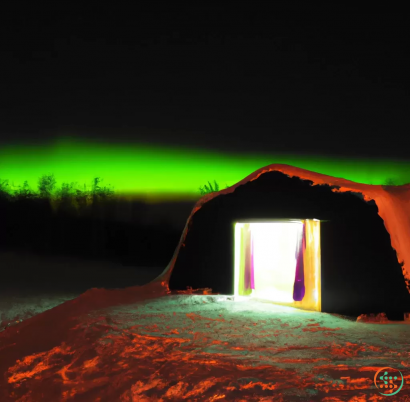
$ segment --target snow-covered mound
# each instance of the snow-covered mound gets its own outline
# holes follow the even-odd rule
[[[256,179],[261,175],[267,172],[276,171],[281,172],[291,177],[297,177],[301,179],[312,181],[313,185],[324,184],[340,187],[338,192],[357,192],[361,193],[366,201],[374,200],[378,208],[378,213],[383,220],[387,231],[390,235],[392,247],[396,250],[398,261],[402,266],[402,270],[408,291],[410,292],[410,243],[410,184],[398,186],[371,185],[353,182],[342,178],[338,178],[321,174],[296,167],[282,164],[272,164],[259,169],[231,187],[204,196],[197,202],[188,218],[183,232],[180,241],[170,262],[164,271],[156,280],[168,283],[179,252],[185,241],[192,217],[205,203],[220,195],[232,193],[238,187]]]

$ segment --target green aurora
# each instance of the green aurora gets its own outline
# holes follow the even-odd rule
[[[111,185],[117,194],[152,201],[159,201],[167,199],[184,200],[199,198],[199,187],[210,181],[216,180],[222,189],[236,183],[259,168],[274,163],[282,163],[329,175],[367,184],[385,184],[387,180],[392,180],[397,185],[410,183],[410,161],[340,158],[320,156],[305,156],[274,154],[267,155],[229,154],[176,147],[141,144],[118,144],[68,138],[61,138],[47,145],[14,145],[0,148],[0,180],[7,180],[15,186],[22,185],[25,179],[33,190],[37,190],[37,182],[40,176],[54,173],[59,187],[63,182],[68,183],[77,182],[80,188],[85,184],[90,185],[93,178],[98,177],[103,179],[102,185]]]

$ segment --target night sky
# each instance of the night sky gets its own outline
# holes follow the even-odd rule
[[[251,8],[158,6],[150,10],[94,7],[75,10],[26,8],[4,13],[1,28],[1,44],[0,145],[39,143],[68,133],[91,139],[102,139],[119,143],[140,142],[158,145],[190,146],[202,149],[229,152],[281,152],[286,153],[405,158],[408,154],[410,92],[408,84],[409,60],[409,35],[407,16],[398,9],[394,15],[383,9],[363,12],[341,6],[339,10],[295,8],[290,12]]]

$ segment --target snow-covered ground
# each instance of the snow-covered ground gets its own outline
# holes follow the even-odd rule
[[[359,323],[324,313],[308,312],[257,300],[233,301],[225,297],[210,295],[169,294],[159,286],[149,285],[119,290],[93,289],[52,309],[10,327],[0,334],[0,369],[4,375],[0,387],[0,400],[40,401],[258,401],[368,401],[385,400],[374,387],[373,378],[378,369],[386,366],[398,369],[404,374],[406,383],[394,401],[410,401],[410,325],[398,324],[371,324]]]
[[[89,289],[94,288],[124,288],[130,286],[143,285],[149,282],[162,272],[163,267],[134,267],[102,261],[85,261],[81,259],[72,257],[41,256],[26,252],[0,251],[0,331],[4,329],[7,325],[18,320],[28,318],[54,307],[64,302],[75,298]]]
[[[0,401],[101,401],[276,401],[371,401],[384,400],[374,385],[374,375],[381,367],[391,367],[402,372],[405,383],[399,394],[386,400],[410,401],[410,326],[403,322],[382,324],[356,322],[351,319],[323,313],[309,312],[254,299],[237,299],[215,295],[171,294],[163,284],[146,284],[161,272],[162,268],[137,269],[109,264],[38,258],[32,255],[3,254],[1,254],[3,281],[0,285],[0,314],[3,327],[0,333]],[[28,264],[31,268],[25,276],[18,275]]]

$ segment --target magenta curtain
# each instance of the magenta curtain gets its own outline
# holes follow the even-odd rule
[[[250,230],[251,244],[251,266],[250,281],[251,289],[255,289],[254,272],[254,236],[253,236],[251,231]]]
[[[254,239],[250,227],[246,234],[246,238],[245,243],[246,250],[245,259],[246,257],[245,268],[244,289],[247,290],[251,289],[255,289],[254,276]]]
[[[293,297],[294,301],[299,301],[303,300],[305,294],[304,273],[304,263],[303,258],[306,247],[306,240],[305,225],[304,222],[302,226],[298,233],[296,249],[296,269],[294,286]]]

